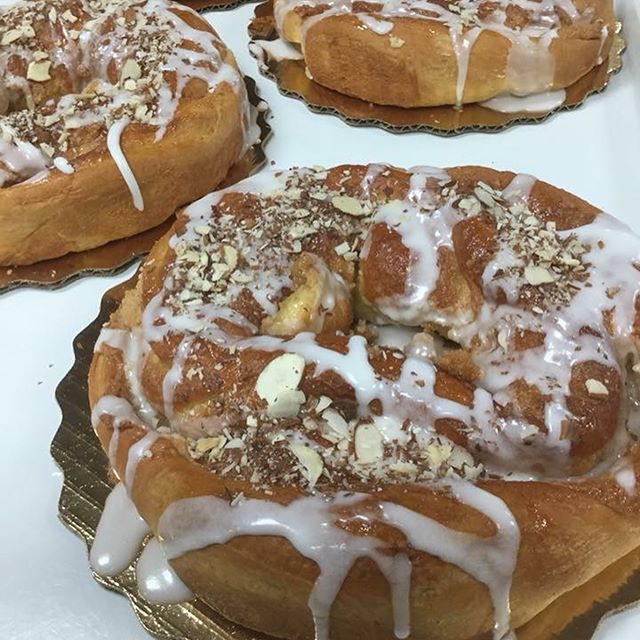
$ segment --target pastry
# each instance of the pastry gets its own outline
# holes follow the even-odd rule
[[[154,247],[137,280],[99,335],[88,383],[93,425],[115,471],[178,574],[190,590],[228,618],[250,628],[285,639],[381,640],[393,637],[438,640],[500,638],[640,544],[640,503],[636,489],[640,459],[633,419],[640,368],[638,355],[640,239],[619,221],[577,197],[531,177],[477,167],[396,169],[385,165],[345,166],[262,174],[199,200],[180,213],[173,230]]]
[[[274,0],[274,14],[277,28],[283,40],[300,45],[310,77],[319,84],[344,94],[382,105],[417,107],[484,102],[503,95],[528,96],[564,90],[606,59],[611,45],[615,22],[611,0],[400,0],[373,2],[345,0]]]
[[[91,248],[155,227],[175,212],[176,208],[207,194],[223,179],[231,165],[240,157],[252,132],[245,88],[233,56],[208,24],[188,8],[168,0],[28,0],[0,10],[0,111],[0,265],[27,264]]]

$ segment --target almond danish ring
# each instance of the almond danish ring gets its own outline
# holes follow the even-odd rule
[[[640,467],[637,427],[640,313],[640,239],[623,224],[579,198],[531,177],[476,167],[396,169],[382,164],[264,173],[206,197],[182,211],[173,230],[154,247],[137,280],[100,334],[88,380],[93,424],[114,469],[178,575],[193,592],[225,616],[252,629],[285,639],[384,640],[392,637],[437,640],[502,638],[565,592],[579,586],[640,544],[640,500],[635,486]]]
[[[233,56],[208,24],[193,11],[169,0],[27,0],[0,10],[0,265],[28,264],[101,245],[155,227],[175,212],[176,208],[205,195],[221,182],[231,165],[240,157],[253,134],[244,83]]]
[[[377,104],[410,107],[453,105],[486,101],[504,95],[524,96],[563,91],[607,58],[615,27],[612,0],[274,0],[274,15],[277,28],[283,40],[300,45],[309,74],[317,83],[341,93]]]

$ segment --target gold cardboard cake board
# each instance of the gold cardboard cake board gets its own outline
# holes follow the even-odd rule
[[[622,68],[622,54],[627,46],[621,34],[622,24],[618,21],[611,52],[607,60],[566,89],[565,103],[555,109],[538,113],[523,112],[503,113],[475,104],[465,105],[463,109],[457,109],[452,106],[413,108],[377,105],[345,95],[322,86],[308,77],[304,60],[274,59],[265,53],[265,59],[261,60],[260,46],[254,41],[261,40],[273,40],[278,38],[274,20],[272,0],[256,6],[254,17],[248,28],[251,42],[250,51],[256,58],[262,74],[275,81],[282,94],[302,100],[312,112],[335,115],[353,126],[376,126],[395,133],[426,132],[443,136],[453,136],[472,131],[496,132],[517,124],[542,122],[555,113],[580,107],[588,96],[603,91],[608,84],[610,77]]]
[[[87,378],[95,342],[103,324],[135,281],[136,276],[105,293],[98,317],[74,340],[75,363],[56,389],[56,396],[62,412],[62,420],[51,446],[51,453],[64,474],[64,482],[59,503],[59,516],[66,526],[85,540],[88,549],[92,543],[105,500],[111,489],[111,482],[108,461],[91,426],[87,387]],[[609,567],[586,584],[562,596],[517,632],[518,640],[589,640],[603,616],[640,600],[640,547]],[[268,640],[267,636],[246,629],[225,619],[208,606],[197,599],[185,604],[165,605],[151,604],[139,595],[136,584],[134,564],[118,576],[107,578],[93,574],[95,579],[103,585],[128,597],[136,614],[144,628],[155,637],[165,640]]]
[[[0,294],[19,287],[33,287],[51,289],[59,288],[81,277],[100,275],[114,275],[124,270],[136,260],[147,253],[156,241],[170,228],[174,218],[168,220],[156,227],[131,237],[114,241],[100,247],[44,261],[31,265],[8,267],[0,265]],[[255,80],[245,75],[245,82],[250,102],[257,111],[257,121],[260,131],[260,139],[232,166],[220,187],[229,186],[259,171],[266,163],[264,146],[271,133],[271,129],[266,121],[267,105],[258,95]]]

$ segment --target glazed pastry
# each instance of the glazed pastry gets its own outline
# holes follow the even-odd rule
[[[635,488],[640,458],[631,412],[637,397],[640,241],[626,226],[579,198],[528,176],[475,167],[402,170],[378,164],[262,174],[206,197],[182,211],[173,230],[155,246],[138,279],[99,336],[88,382],[93,424],[112,465],[179,576],[194,593],[230,619],[267,634],[287,639],[382,640],[390,637],[441,640],[501,637],[639,545],[640,501]]]
[[[177,207],[203,196],[217,185],[243,152],[252,134],[245,86],[232,55],[208,24],[189,9],[168,0],[30,0],[0,10],[0,111],[0,265],[26,264],[98,246],[155,227],[174,213]]]
[[[382,0],[378,2],[344,0],[274,0],[274,12],[277,29],[284,40],[300,45],[310,77],[323,86],[376,104],[409,107],[452,105],[487,101],[498,96],[508,95],[523,96],[564,90],[606,59],[611,45],[615,22],[611,0]]]

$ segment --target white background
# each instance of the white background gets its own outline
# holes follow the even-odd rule
[[[72,339],[96,316],[103,291],[133,274],[133,268],[120,277],[84,279],[61,290],[49,292],[22,290],[0,296],[0,599],[0,640],[40,640],[147,639],[126,599],[99,586],[90,575],[84,543],[64,528],[57,518],[57,504],[63,477],[49,456],[49,446],[61,417],[53,392],[73,362]],[[262,95],[271,105],[274,134],[267,146],[267,155],[280,169],[295,165],[330,165],[348,162],[387,162],[407,167],[423,163],[438,166],[477,164],[529,173],[575,193],[619,217],[640,232],[640,8],[637,0],[618,0],[618,12],[624,21],[629,48],[622,73],[614,78],[608,90],[575,112],[559,114],[543,125],[520,126],[498,134],[469,134],[450,140],[424,134],[394,135],[372,128],[352,128],[332,116],[311,114],[300,101],[281,96],[272,82],[259,75],[254,59],[248,54],[246,28],[254,8],[252,4],[227,12],[209,14],[209,19],[236,54],[241,69],[256,79]],[[636,640],[640,634],[640,607],[610,619],[598,634],[599,640]]]

